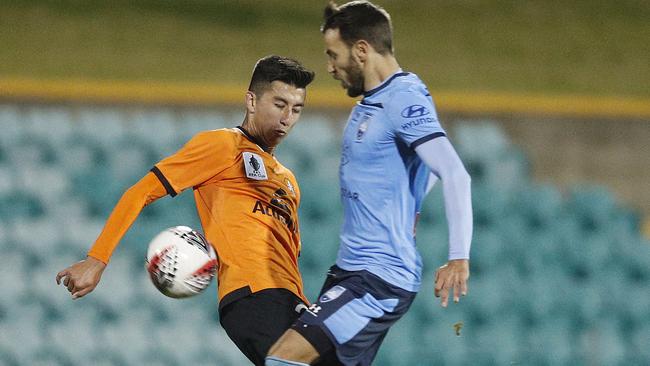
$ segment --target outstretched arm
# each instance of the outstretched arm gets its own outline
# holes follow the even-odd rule
[[[435,288],[436,296],[441,296],[441,303],[444,308],[448,305],[449,290],[453,289],[453,297],[455,302],[459,301],[460,295],[467,294],[467,280],[469,276],[469,256],[473,226],[471,196],[471,180],[458,155],[449,141],[446,137],[442,136],[419,145],[415,149],[416,153],[438,178],[442,181],[446,215],[449,229],[449,259],[448,263],[440,267],[436,273]]]
[[[150,172],[138,182],[125,192],[109,217],[100,235],[88,253],[88,257],[59,272],[56,277],[57,285],[62,281],[74,299],[81,297],[93,291],[99,282],[102,274],[114,250],[123,236],[136,219],[143,208],[150,203],[167,194],[165,188],[155,175]]]

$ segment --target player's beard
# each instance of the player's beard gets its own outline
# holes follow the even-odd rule
[[[362,72],[361,68],[353,59],[350,54],[349,67],[345,69],[345,71],[348,77],[347,88],[347,95],[351,97],[356,97],[362,95],[364,92],[364,87],[365,79]]]

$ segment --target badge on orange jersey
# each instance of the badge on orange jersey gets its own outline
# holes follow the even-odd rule
[[[295,196],[295,190],[293,185],[289,179],[287,178],[285,178],[286,183],[287,187],[291,193]]]
[[[242,152],[246,174],[248,178],[256,180],[267,180],[268,178],[266,170],[263,159],[257,154],[250,152]]]

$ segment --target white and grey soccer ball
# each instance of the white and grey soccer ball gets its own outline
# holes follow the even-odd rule
[[[172,298],[184,298],[193,296],[200,293],[209,286],[215,274],[218,264],[217,254],[214,249],[202,234],[186,226],[177,226],[166,229],[154,237],[149,244],[145,266],[154,285],[161,293]]]

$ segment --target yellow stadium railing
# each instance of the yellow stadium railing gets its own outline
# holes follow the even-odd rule
[[[0,80],[0,100],[12,100],[44,102],[64,102],[109,103],[180,105],[230,105],[242,103],[245,85],[215,85],[211,84],[132,81],[60,80],[45,80],[6,78]],[[490,115],[499,114],[527,114],[582,118],[650,118],[650,99],[644,98],[573,95],[529,95],[512,93],[432,90],[439,111],[453,113]],[[349,108],[356,101],[347,97],[341,89],[312,87],[308,94],[309,107],[324,108]]]

